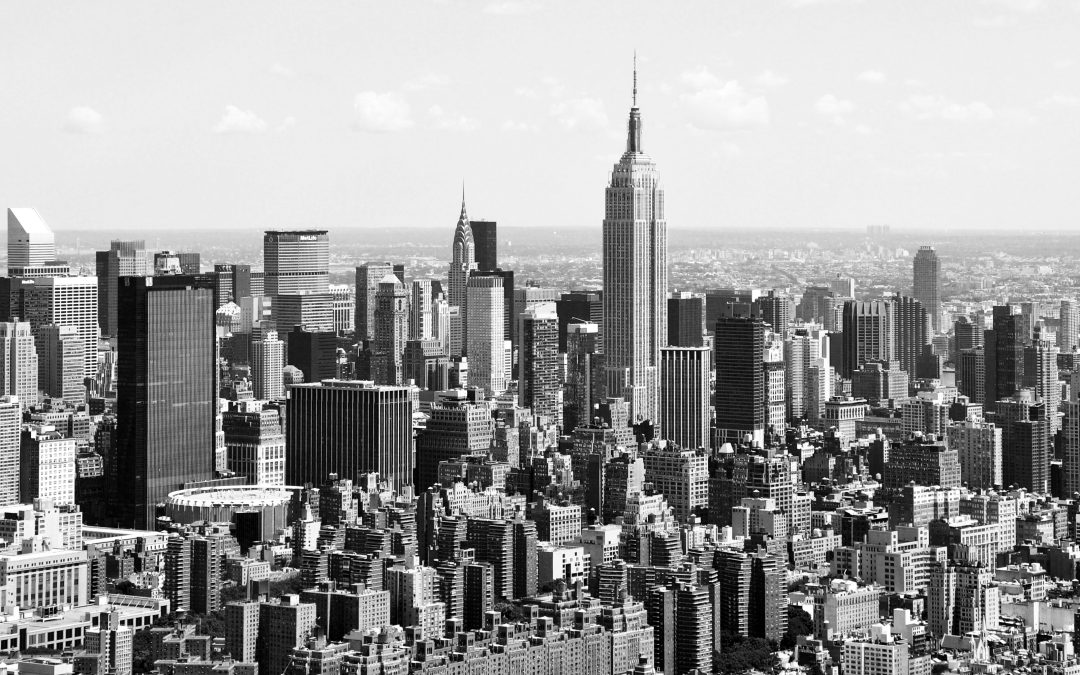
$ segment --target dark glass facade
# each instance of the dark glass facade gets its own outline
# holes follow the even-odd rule
[[[214,474],[215,422],[217,410],[216,353],[212,278],[208,275],[179,275],[161,277],[122,277],[118,285],[117,435],[116,456],[118,480],[113,490],[113,511],[117,526],[147,528],[154,526],[155,506],[188,482],[210,480]]]
[[[571,323],[592,322],[599,326],[598,336],[595,349],[597,353],[603,353],[603,304],[601,291],[571,291],[562,295],[560,300],[556,302],[556,311],[558,316],[559,346],[559,352],[567,352],[567,325]]]
[[[475,248],[475,259],[478,271],[492,271],[498,269],[497,242],[497,225],[495,221],[484,221],[472,220],[470,222]]]
[[[715,322],[715,366],[716,370],[715,421],[721,443],[729,441],[735,444],[746,434],[757,435],[765,429],[765,400],[764,353],[765,324],[760,318],[742,317],[722,317]]]
[[[397,490],[413,481],[412,407],[407,387],[376,386],[360,381],[335,381],[320,383],[307,383],[291,387],[288,393],[286,436],[286,483],[292,485],[321,484],[331,472],[355,481],[359,474],[377,472]]]

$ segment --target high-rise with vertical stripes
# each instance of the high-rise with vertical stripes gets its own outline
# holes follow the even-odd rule
[[[667,326],[667,238],[664,214],[664,197],[656,164],[643,150],[641,114],[636,102],[636,74],[635,70],[634,104],[630,111],[626,149],[618,163],[613,168],[605,195],[605,218],[603,224],[603,320],[607,396],[624,398],[630,403],[632,418],[659,421],[660,348],[665,342]]]

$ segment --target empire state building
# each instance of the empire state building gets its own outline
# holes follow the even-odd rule
[[[603,269],[604,289],[603,306],[606,389],[609,397],[624,397],[629,402],[633,419],[659,421],[659,350],[665,342],[667,318],[667,239],[664,212],[664,196],[655,162],[643,152],[641,115],[636,103],[636,73],[635,69],[634,106],[630,109],[626,150],[613,169],[605,195],[605,219],[603,225]]]

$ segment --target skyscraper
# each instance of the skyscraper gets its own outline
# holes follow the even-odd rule
[[[1037,340],[1024,348],[1024,363],[1023,386],[1033,390],[1037,399],[1045,402],[1047,419],[1050,426],[1050,436],[1055,435],[1060,428],[1059,408],[1061,403],[1061,386],[1057,364],[1059,352],[1055,344],[1048,340]]]
[[[895,306],[886,300],[859,301],[851,300],[844,303],[843,310],[843,357],[840,369],[841,375],[847,378],[851,378],[851,373],[867,362],[895,360]]]
[[[667,238],[664,211],[664,196],[655,162],[643,151],[641,114],[636,101],[636,71],[635,67],[633,104],[629,117],[626,150],[613,169],[605,195],[605,218],[603,224],[604,344],[607,396],[624,397],[630,404],[633,418],[657,420],[659,416],[659,350],[665,341],[667,325]]]
[[[1078,344],[1078,335],[1080,335],[1080,312],[1074,299],[1063,299],[1060,304],[1060,327],[1057,334],[1057,346],[1062,353],[1071,352]]]
[[[86,388],[83,380],[87,377],[85,353],[86,348],[77,326],[61,326],[50,324],[38,328],[39,376],[38,380],[39,388],[49,396],[63,400],[71,405],[78,406],[86,402]]]
[[[708,347],[683,347],[669,346],[661,349],[660,417],[658,421],[661,437],[687,449],[709,448],[711,444],[710,433],[710,389],[711,359]]]
[[[201,255],[197,252],[182,252],[168,250],[153,252],[152,269],[153,275],[192,275],[201,273]]]
[[[368,262],[355,268],[356,304],[355,314],[356,340],[371,340],[374,336],[374,324],[375,298],[379,282],[388,274],[393,274],[393,265],[388,262]]]
[[[721,316],[715,324],[715,347],[716,392],[715,396],[717,443],[730,442],[734,445],[740,443],[748,433],[759,446],[763,446],[766,421],[765,410],[765,375],[764,368],[765,324],[760,318],[745,316]]]
[[[767,331],[763,351],[764,394],[765,427],[768,438],[781,440],[785,437],[786,423],[786,396],[784,348],[783,334]]]
[[[956,361],[956,376],[959,393],[968,397],[974,403],[984,403],[986,393],[985,376],[985,355],[983,346],[966,349],[960,351]]]
[[[968,316],[961,316],[954,323],[954,348],[952,356],[954,360],[958,358],[960,353],[964,350],[980,347],[984,344],[984,337],[982,327],[971,322]]]
[[[296,325],[313,326],[332,331],[334,326],[332,305],[333,299],[329,289],[329,238],[326,230],[271,231],[265,231],[263,244],[264,294],[273,297],[273,311],[278,330],[289,331]]]
[[[285,366],[285,344],[279,339],[277,331],[269,330],[264,332],[261,339],[253,341],[251,348],[251,361],[253,384],[253,391],[255,398],[263,400],[276,400],[284,398],[283,370]]]
[[[596,291],[573,291],[563,294],[556,304],[556,309],[559,320],[559,352],[568,352],[568,326],[575,323],[590,322],[598,326],[598,333],[596,345],[596,353],[603,353],[603,311],[602,292]]]
[[[22,407],[16,396],[4,395],[0,397],[0,506],[8,506],[20,503],[20,458]]]
[[[24,409],[38,404],[38,378],[39,374],[38,357],[35,341],[30,324],[24,321],[0,322],[0,395],[9,396],[17,396]]]
[[[670,294],[667,300],[668,321],[667,332],[667,344],[674,347],[704,347],[705,323],[705,314],[704,297],[698,294],[677,291]]]
[[[39,498],[51,499],[55,505],[75,504],[75,477],[76,439],[67,437],[51,425],[31,424],[24,429],[22,437],[20,463],[20,498],[22,503],[28,504]]]
[[[598,353],[599,327],[593,322],[582,322],[567,324],[567,380],[564,392],[564,427],[568,432],[577,427],[591,424],[593,405],[603,400],[603,355]]]
[[[1053,454],[1046,404],[1042,401],[1036,401],[1034,391],[1027,389],[1020,389],[1009,398],[996,401],[994,421],[1001,429],[1003,462],[1002,475],[1003,484],[1007,486],[1014,485],[1038,492],[1047,491],[1050,468],[1050,460]]]
[[[271,296],[311,293],[329,293],[329,238],[326,230],[265,231],[263,246],[264,272],[264,293]]]
[[[426,340],[432,338],[433,334],[432,313],[432,285],[430,279],[416,279],[412,281],[411,290],[409,320],[409,340]]]
[[[329,287],[332,298],[332,307],[334,327],[335,332],[342,335],[354,332],[355,328],[355,293],[353,288],[346,284],[333,284]]]
[[[558,318],[553,304],[530,308],[518,317],[520,342],[518,377],[518,405],[530,408],[534,416],[544,416],[550,422],[561,426],[563,419],[563,395],[558,364]]]
[[[1024,334],[1024,323],[1021,316],[1013,305],[1001,305],[993,307],[993,328],[984,333],[984,381],[986,392],[983,403],[986,410],[992,413],[996,408],[997,402],[1011,397],[1023,386],[1024,370],[1024,348],[1027,341]]]
[[[1078,393],[1074,385],[1070,392],[1070,399],[1064,405],[1064,415],[1062,428],[1064,488],[1065,494],[1070,496],[1080,491],[1080,400],[1078,400]],[[0,415],[4,405],[0,404]]]
[[[230,401],[227,409],[222,414],[222,424],[228,456],[228,468],[254,485],[283,485],[285,481],[285,440],[282,428],[282,412],[277,404],[267,404],[262,401]]]
[[[514,300],[525,293],[531,292],[535,289],[525,289],[515,288],[514,272],[510,270],[495,269],[486,271],[476,270],[470,272],[470,277],[478,276],[489,277],[498,277],[502,279],[504,314],[504,326],[503,331],[504,339],[513,342],[517,345],[516,339],[518,318],[525,308],[526,303],[519,303]]]
[[[933,333],[940,333],[941,297],[940,262],[933,246],[921,246],[913,261],[913,294],[922,304],[930,318]]]
[[[450,319],[450,356],[459,356],[464,354],[467,340],[466,332],[468,310],[467,305],[467,287],[470,272],[476,270],[475,247],[472,231],[466,211],[463,192],[461,211],[455,230],[452,248],[452,260],[449,266],[447,300],[450,306],[458,308],[456,316],[451,310]]]
[[[286,483],[292,485],[321,484],[331,472],[351,479],[362,473],[377,472],[397,489],[412,482],[413,464],[412,411],[408,387],[374,385],[371,381],[326,380],[322,382],[300,384],[290,387],[286,429]]]
[[[907,372],[913,380],[916,376],[916,366],[925,346],[930,343],[930,336],[927,331],[928,327],[926,310],[920,301],[914,298],[906,296],[901,296],[893,299],[894,313],[895,345],[896,359],[900,364],[901,369]]]
[[[791,296],[783,292],[778,292],[774,289],[761,296],[755,301],[759,314],[773,332],[783,336],[787,334],[789,324],[794,320],[795,312],[795,305]]]
[[[317,382],[338,377],[337,348],[336,336],[332,332],[308,330],[296,325],[288,335],[287,348],[287,364],[300,368],[307,382]]]
[[[97,301],[98,297],[97,278],[88,276],[40,276],[31,278],[0,278],[0,305],[6,302],[6,307],[0,308],[0,319],[11,320],[16,317],[29,323],[35,338],[40,327],[51,324],[77,327],[84,344],[88,347],[84,355],[86,372],[91,373],[96,369],[97,361],[96,347],[99,334]]]
[[[464,390],[450,390],[437,394],[435,403],[431,407],[429,419],[425,430],[420,433],[417,440],[416,486],[418,491],[423,490],[438,482],[438,463],[445,460],[453,460],[467,454],[490,449],[494,435],[495,424],[488,406],[468,401]]]
[[[115,336],[117,332],[117,315],[118,279],[124,276],[146,276],[152,274],[152,260],[149,256],[143,240],[113,240],[108,251],[96,251],[96,269],[98,281],[98,324],[102,335]],[[233,300],[231,293],[225,302]]]
[[[450,354],[451,318],[451,308],[444,294],[440,293],[432,300],[431,311],[432,309],[432,337],[438,341],[441,347],[442,351],[448,355]]]
[[[13,275],[15,270],[26,267],[39,266],[56,260],[55,235],[35,208],[8,208],[8,228],[7,261],[9,275]]]
[[[498,269],[497,240],[497,225],[495,221],[484,221],[472,220],[470,224],[472,235],[475,245],[475,253],[476,269],[480,271],[492,271]]]
[[[252,277],[251,266],[247,264],[214,264],[215,292],[215,306],[219,307],[229,302],[239,303],[240,298],[248,297],[255,295],[252,291]],[[100,251],[99,260],[98,277],[102,278]],[[126,242],[113,242],[114,246]],[[120,276],[129,276],[121,272]]]
[[[334,333],[335,329],[332,293],[305,293],[281,295],[273,297],[272,309],[277,329],[286,333],[299,326],[309,329]]]
[[[402,357],[408,337],[409,317],[408,293],[405,287],[394,274],[388,274],[379,281],[376,296],[373,361],[372,365],[373,377],[377,384],[399,385],[403,383],[402,364]]]
[[[947,429],[947,437],[949,446],[957,450],[961,471],[961,479],[965,485],[974,490],[987,490],[999,488],[1003,485],[1002,462],[1002,430],[990,422],[968,420],[952,424]]]
[[[118,473],[112,496],[114,523],[145,529],[153,526],[156,505],[185,483],[212,479],[215,464],[217,401],[217,366],[212,277],[180,275],[157,277],[123,277],[119,284],[116,466]]]
[[[504,342],[504,297],[501,277],[471,276],[468,280],[466,304],[468,308],[467,339],[470,383],[485,390],[488,395],[499,394],[506,389]]]

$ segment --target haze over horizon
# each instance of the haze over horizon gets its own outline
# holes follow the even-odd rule
[[[502,228],[600,229],[607,175],[623,150],[633,51],[637,48],[645,149],[659,165],[671,230],[857,230],[887,223],[897,232],[1006,229],[1080,232],[1080,193],[1074,188],[1080,172],[1080,64],[1071,46],[1080,43],[1080,3],[1036,0],[981,0],[976,3],[867,3],[854,0],[769,0],[750,4],[691,2],[673,7],[642,2],[573,4],[538,0],[440,1],[411,4],[335,3],[313,9],[285,3],[58,5],[8,3],[9,36],[0,45],[0,87],[12,94],[0,114],[0,206],[34,206],[56,232],[146,230],[148,239],[176,230],[391,227],[452,229],[464,178],[470,215],[497,220]]]

